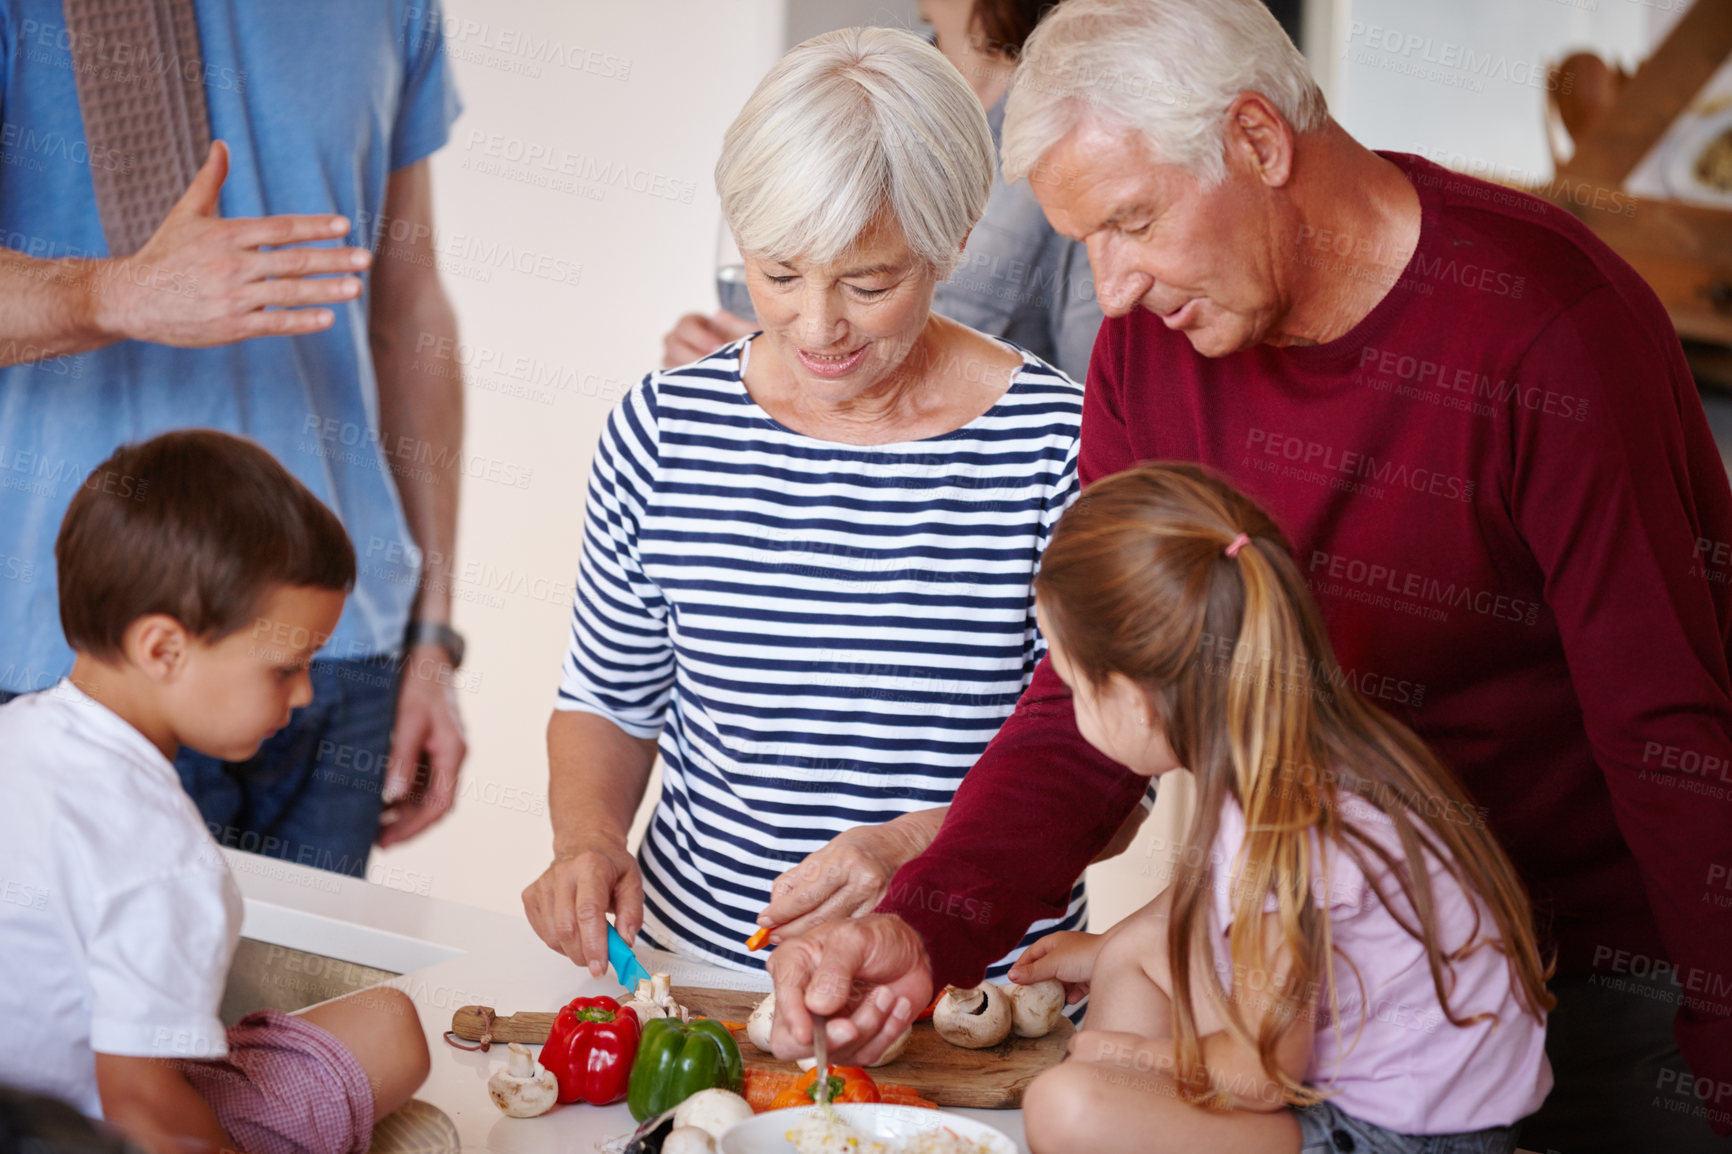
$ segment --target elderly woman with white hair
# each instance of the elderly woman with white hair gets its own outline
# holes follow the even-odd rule
[[[761,83],[728,132],[715,174],[724,212],[745,257],[748,287],[763,330],[682,368],[652,372],[612,412],[594,459],[570,644],[548,737],[556,860],[523,894],[528,917],[549,946],[602,973],[609,911],[623,937],[731,967],[763,966],[747,945],[780,881],[779,936],[873,907],[898,867],[929,843],[957,786],[1017,703],[1043,653],[1030,586],[1050,529],[1074,495],[1082,389],[1039,358],[931,312],[934,287],[955,264],[994,182],[995,154],[981,106],[959,73],[931,46],[904,32],[865,27],[825,34],[792,49]],[[625,843],[658,750],[664,765],[659,800],[635,861]],[[1085,919],[1081,882],[1032,936]],[[949,911],[961,926],[990,912],[959,902]]]
[[[1009,185],[998,172],[963,259],[936,288],[933,310],[988,335],[1006,338],[1041,357],[1080,383],[1085,378],[1094,341],[1102,319],[1083,246],[1054,232],[1027,185]],[[964,77],[984,109],[996,146],[1003,124],[1011,76],[1023,45],[1043,14],[1056,6],[1057,0],[919,0],[919,19],[932,27],[934,45]],[[674,367],[700,357],[731,340],[756,332],[754,322],[724,310],[711,315],[687,313],[664,338],[664,367]]]

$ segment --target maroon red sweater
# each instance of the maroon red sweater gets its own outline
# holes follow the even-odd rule
[[[1413,156],[1391,155],[1416,185],[1424,211],[1419,247],[1397,283],[1353,331],[1326,346],[1258,348],[1208,360],[1144,309],[1103,325],[1091,362],[1082,434],[1083,485],[1147,459],[1203,461],[1267,507],[1287,534],[1320,605],[1341,663],[1363,695],[1412,727],[1460,774],[1531,887],[1541,928],[1560,948],[1560,974],[1603,981],[1656,972],[1679,987],[1679,1036],[1696,1075],[1732,1080],[1732,688],[1727,665],[1732,616],[1732,492],[1677,341],[1659,301],[1631,269],[1571,216],[1538,200],[1452,173]],[[924,937],[940,981],[971,985],[1036,919],[1061,915],[1073,881],[1136,803],[1145,783],[1082,741],[1063,685],[1044,663],[1015,713],[962,784],[936,842],[898,874],[882,909],[905,917]],[[1352,264],[1329,237],[1310,237],[1305,258]]]

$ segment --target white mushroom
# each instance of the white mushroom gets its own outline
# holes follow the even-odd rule
[[[870,1064],[869,1068],[879,1068],[890,1064],[900,1057],[907,1048],[913,1035],[913,1024],[911,1023],[901,1036],[874,1062]]]
[[[969,990],[950,989],[939,1002],[933,1015],[933,1026],[944,1040],[962,1048],[979,1049],[996,1045],[1008,1036],[1013,1026],[1010,1001],[1003,987],[988,982]]]
[[[696,1128],[706,1132],[719,1141],[725,1132],[736,1123],[752,1117],[753,1112],[748,1102],[738,1094],[718,1088],[699,1091],[683,1101],[674,1112],[674,1124],[676,1128]]]
[[[509,1064],[493,1073],[488,1082],[489,1093],[495,1105],[509,1117],[524,1118],[538,1116],[548,1111],[557,1102],[558,1084],[555,1073],[541,1066],[525,1046],[515,1042],[510,1044]]]
[[[1012,1004],[1014,1033],[1020,1037],[1036,1038],[1044,1036],[1054,1028],[1062,1017],[1066,998],[1064,986],[1058,980],[1048,979],[1027,985],[1012,984],[1007,988]]]
[[[662,1154],[716,1154],[717,1149],[713,1136],[708,1132],[695,1126],[679,1126],[672,1130],[663,1141],[661,1147]]]
[[[771,1035],[773,1023],[775,996],[773,991],[755,1007],[748,1019],[747,1026],[747,1036],[752,1045],[766,1053],[771,1052]]]

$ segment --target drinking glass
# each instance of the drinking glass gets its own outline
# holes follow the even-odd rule
[[[747,321],[756,322],[755,310],[747,289],[745,266],[726,221],[722,220],[718,225],[716,248],[716,281],[718,298],[721,308]]]

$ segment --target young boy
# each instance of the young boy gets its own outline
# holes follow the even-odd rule
[[[429,1059],[414,1005],[398,990],[379,987],[294,1015],[261,1010],[225,1032],[216,1016],[242,921],[242,901],[225,861],[180,783],[171,761],[182,743],[222,759],[243,760],[312,698],[307,664],[336,623],[355,576],[355,554],[338,519],[264,450],[228,434],[192,429],[122,448],[94,471],[70,504],[55,545],[61,622],[76,657],[71,674],[52,689],[0,706],[0,1020],[20,1031],[0,1054],[0,1082],[52,1095],[105,1119],[158,1154],[199,1142],[256,1154],[365,1154],[374,1120],[402,1105],[425,1078]]]

